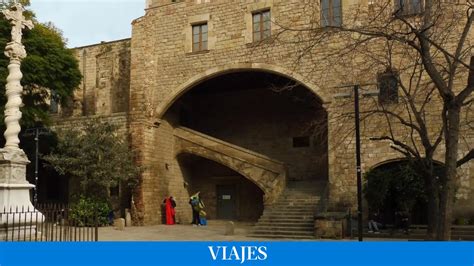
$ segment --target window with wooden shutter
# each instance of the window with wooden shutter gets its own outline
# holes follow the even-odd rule
[[[424,10],[424,4],[423,0],[394,0],[394,8],[396,13],[404,16],[408,16],[421,14]]]
[[[324,27],[338,27],[342,25],[342,5],[341,0],[321,0],[321,26]]]
[[[193,52],[203,51],[208,50],[208,27],[207,23],[203,23],[201,24],[194,25],[192,26],[193,38]]]
[[[253,41],[256,42],[263,40],[270,37],[271,35],[271,15],[270,10],[264,10],[262,11],[256,12],[252,14],[253,37]]]

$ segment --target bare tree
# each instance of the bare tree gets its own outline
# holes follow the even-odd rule
[[[392,148],[417,165],[425,181],[425,189],[428,197],[429,237],[446,240],[450,240],[453,206],[458,176],[458,168],[474,158],[474,151],[469,140],[463,140],[463,133],[473,129],[472,113],[474,82],[474,61],[471,54],[473,35],[471,28],[474,19],[473,4],[469,1],[426,0],[422,1],[378,0],[358,3],[344,9],[342,18],[336,16],[338,6],[321,6],[322,3],[340,1],[309,1],[304,11],[309,22],[296,25],[290,21],[274,21],[280,29],[275,38],[277,45],[287,45],[297,50],[296,65],[305,60],[314,61],[314,69],[310,73],[317,73],[322,81],[361,83],[389,82],[379,87],[379,97],[364,100],[363,119],[378,125],[380,134],[371,140],[389,142]],[[389,90],[394,79],[399,90],[397,99],[389,99],[393,96],[388,92],[387,99],[383,100],[384,88]],[[336,103],[341,106],[338,114],[331,117],[339,119],[347,119],[347,100]],[[445,156],[442,160],[444,173],[440,176],[435,170],[435,157],[441,153]],[[321,71],[322,65],[332,66],[329,70]],[[459,155],[461,142],[466,154]]]

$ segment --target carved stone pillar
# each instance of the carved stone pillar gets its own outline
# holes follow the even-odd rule
[[[7,102],[5,108],[5,120],[6,130],[4,134],[6,142],[5,147],[0,150],[0,227],[4,229],[4,225],[8,222],[9,226],[24,227],[26,223],[33,223],[42,222],[44,218],[42,214],[34,211],[34,215],[14,213],[16,210],[24,212],[28,211],[33,212],[34,208],[30,199],[30,191],[34,186],[26,181],[26,166],[29,162],[25,152],[18,147],[20,142],[18,135],[21,130],[19,122],[22,115],[20,109],[22,105],[22,99],[21,97],[23,89],[20,82],[22,77],[20,68],[22,59],[26,58],[26,52],[24,47],[21,42],[22,32],[24,28],[32,28],[33,24],[23,16],[24,8],[18,3],[13,5],[10,9],[2,11],[12,26],[12,40],[7,45],[5,49],[5,54],[10,60],[8,67],[9,73],[7,79],[6,90]],[[0,239],[3,233],[0,230]],[[15,224],[9,224],[15,222]]]

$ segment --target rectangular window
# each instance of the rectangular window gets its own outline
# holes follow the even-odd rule
[[[342,26],[342,5],[341,0],[321,0],[321,26],[324,27],[330,27],[328,26],[337,27]]]
[[[395,2],[395,12],[404,16],[408,16],[421,14],[424,10],[423,0],[394,0]]]
[[[398,78],[398,74],[392,71],[388,71],[386,72],[378,75],[379,97],[379,103],[382,104],[397,103],[398,101],[398,87],[399,83]]]
[[[204,51],[208,49],[208,27],[207,23],[203,23],[203,24],[194,25],[192,26],[193,38],[193,52]]]
[[[254,12],[252,16],[253,34],[253,41],[256,42],[263,40],[271,36],[271,15],[270,10],[266,10],[264,11],[260,11],[255,13]]]

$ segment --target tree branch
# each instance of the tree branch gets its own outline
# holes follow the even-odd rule
[[[474,149],[471,149],[464,157],[457,161],[457,167],[459,167],[473,159],[474,159]]]

